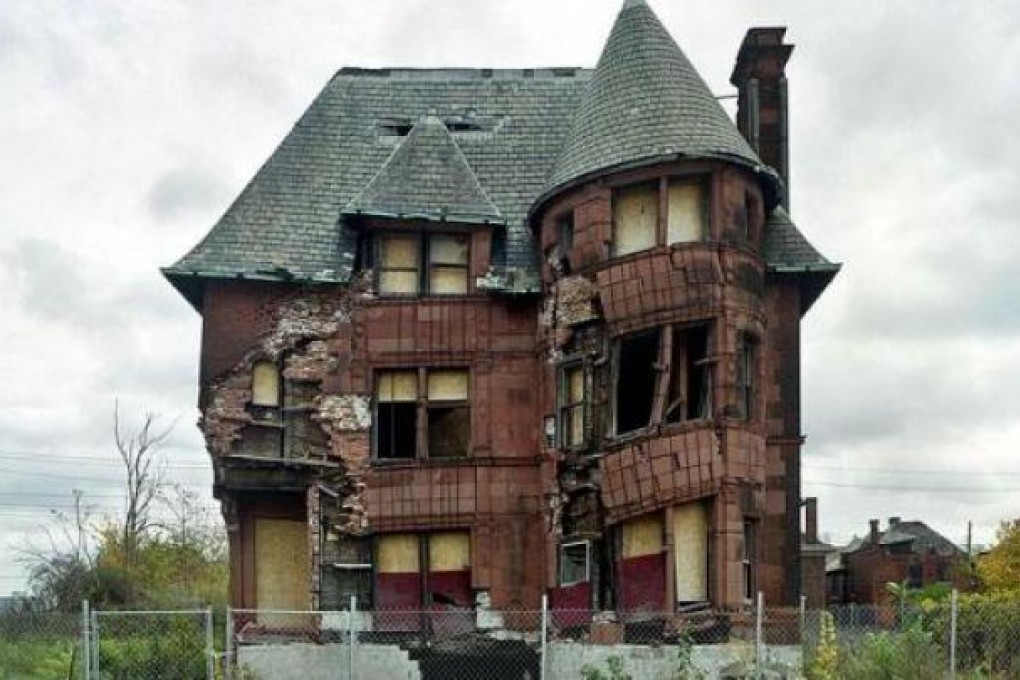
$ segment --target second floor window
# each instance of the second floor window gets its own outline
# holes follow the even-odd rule
[[[378,272],[377,286],[379,294],[390,295],[413,295],[420,294],[443,295],[468,294],[469,253],[469,237],[465,235],[435,234],[385,234],[377,237],[376,259]]]
[[[585,442],[585,406],[586,400],[585,373],[583,364],[579,362],[565,365],[561,368],[560,375],[559,404],[559,421],[560,443],[563,448],[571,449],[583,446]]]
[[[453,458],[467,456],[470,436],[470,413],[468,403],[468,371],[461,369],[414,369],[378,372],[376,382],[375,444],[377,459]]]
[[[612,197],[613,221],[612,252],[614,257],[649,249],[658,245],[701,241],[708,237],[708,225],[707,184],[703,178],[673,178],[665,183],[655,182],[622,187],[615,190]],[[666,212],[664,219],[660,221],[660,210],[663,206]],[[664,190],[665,196],[659,194]]]

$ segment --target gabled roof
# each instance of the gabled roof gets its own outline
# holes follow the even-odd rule
[[[347,204],[342,213],[469,223],[505,223],[502,215],[486,194],[479,181],[444,122],[437,115],[427,115],[410,130],[366,187]]]
[[[904,521],[900,520],[889,526],[887,530],[879,534],[877,542],[879,546],[887,546],[905,544],[910,544],[911,553],[921,554],[932,551],[941,556],[947,557],[963,555],[963,551],[951,541],[940,534],[921,521]],[[873,544],[870,535],[863,538],[855,547],[847,546],[843,552],[854,552]]]
[[[482,189],[508,224],[494,239],[493,262],[530,273],[538,272],[537,256],[532,234],[524,223],[529,208],[540,192],[591,71],[567,67],[548,69],[342,69],[327,84],[279,146],[204,239],[175,264],[162,271],[195,307],[200,307],[201,281],[208,278],[243,278],[346,283],[351,276],[356,248],[355,232],[340,221],[341,210],[375,178],[413,123],[431,111],[442,120],[485,123],[452,135]]]
[[[643,0],[627,0],[618,16],[577,112],[565,144],[557,158],[546,187],[546,194],[592,174],[610,169],[657,162],[673,158],[723,158],[765,172],[763,165],[684,54],[653,12]],[[775,183],[775,175],[769,175],[769,182]]]

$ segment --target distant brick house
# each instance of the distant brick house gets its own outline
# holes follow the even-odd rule
[[[889,598],[888,583],[905,584],[912,589],[942,582],[951,582],[963,578],[967,560],[966,552],[921,521],[903,521],[898,517],[890,517],[886,531],[881,531],[877,519],[870,520],[870,532],[863,538],[858,538],[829,556],[826,573],[828,599],[832,603],[848,603],[871,604],[886,602]]]
[[[740,607],[760,588],[772,602],[796,602],[800,589],[800,321],[839,269],[816,251],[793,223],[783,202],[788,165],[784,29],[753,29],[741,46],[732,79],[739,92],[739,131],[645,2],[626,0],[596,69],[343,69],[335,75],[211,232],[164,275],[203,316],[200,407],[230,541],[231,601],[236,607],[334,609],[356,594],[364,608],[537,607],[544,593],[559,607],[662,611],[693,603]]]

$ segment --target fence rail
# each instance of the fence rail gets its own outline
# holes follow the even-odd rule
[[[81,613],[9,613],[0,615],[0,680],[19,678],[103,679],[218,678],[241,680],[282,677],[362,679],[405,678],[481,679],[638,678],[791,677],[865,679],[876,677],[920,678],[1020,678],[1020,599],[955,595],[946,601],[885,606],[845,605],[816,611],[801,607],[770,607],[762,600],[746,610],[695,609],[677,612],[600,612],[588,610],[476,610],[440,606],[419,610],[360,610],[355,600],[339,611],[229,610],[215,627],[212,610],[152,611],[91,611],[86,603]],[[217,655],[215,641],[222,641],[222,655]]]

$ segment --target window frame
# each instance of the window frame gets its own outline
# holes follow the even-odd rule
[[[745,602],[754,602],[756,598],[756,587],[755,570],[756,522],[744,517],[742,535],[742,544],[741,565],[744,595]]]
[[[459,365],[457,366],[403,367],[377,368],[373,370],[372,399],[372,413],[371,460],[376,463],[388,464],[422,460],[458,460],[470,458],[472,450],[471,407],[471,389],[472,381],[470,367]],[[397,457],[381,456],[379,408],[383,403],[413,403],[415,416],[414,429],[414,451],[412,456]],[[430,408],[464,408],[467,412],[466,421],[466,441],[463,455],[453,456],[435,456],[429,450],[430,435],[429,424]],[[465,398],[453,400],[429,399],[429,375],[442,372],[463,373],[465,381]],[[384,376],[401,373],[415,375],[416,392],[414,401],[381,401],[379,391]]]
[[[582,359],[574,358],[563,362],[557,368],[557,418],[556,422],[557,444],[561,449],[572,451],[586,448],[588,444],[589,417],[588,408],[589,397],[588,370]],[[570,374],[574,371],[580,371],[581,395],[579,401],[571,401]],[[572,424],[573,413],[579,413],[581,421],[581,431],[580,440],[575,443],[570,440],[571,430],[568,426],[568,422]]]
[[[647,180],[643,180],[619,185],[612,188],[610,215],[611,219],[610,242],[609,246],[610,258],[624,257],[656,248],[689,243],[704,243],[712,240],[712,172],[700,172],[689,174],[670,174]],[[620,232],[617,207],[622,195],[631,192],[637,193],[642,190],[651,190],[654,199],[655,213],[651,233],[651,245],[621,253],[618,236]],[[684,239],[672,240],[670,236],[670,191],[675,187],[696,187],[698,194],[697,209],[700,221],[700,233],[696,239]]]
[[[591,583],[592,567],[592,542],[586,539],[565,541],[559,544],[557,552],[557,585],[560,587],[568,587],[586,583]],[[578,546],[584,546],[585,551],[584,562],[584,578],[567,582],[564,578],[563,568],[566,563],[564,559],[564,552],[569,548]]]
[[[740,419],[749,422],[754,421],[757,416],[758,371],[760,347],[760,342],[757,335],[749,331],[742,330],[738,332],[735,370],[736,406],[737,414]]]
[[[374,287],[377,295],[388,298],[415,297],[454,297],[472,294],[471,267],[472,237],[469,232],[446,231],[436,232],[424,231],[404,232],[388,230],[374,233],[371,238],[371,245]],[[417,247],[415,268],[405,267],[386,267],[384,260],[384,242],[388,239],[402,239],[414,239]],[[464,263],[433,261],[434,252],[438,250],[433,244],[434,240],[445,239],[462,239],[465,247]],[[383,272],[414,272],[416,276],[416,287],[414,291],[401,292],[383,291],[382,286]],[[434,280],[434,274],[437,269],[448,269],[463,270],[463,292],[433,292],[437,286]]]

